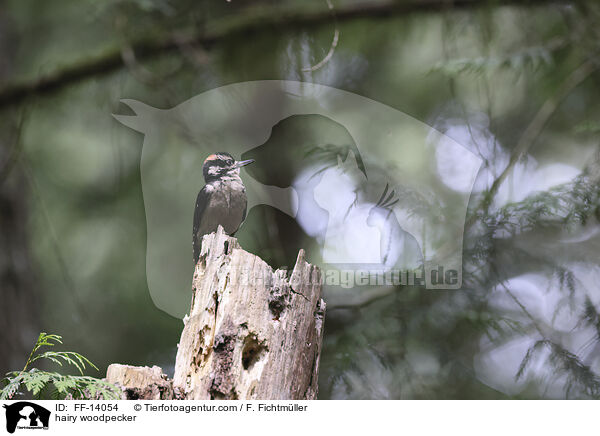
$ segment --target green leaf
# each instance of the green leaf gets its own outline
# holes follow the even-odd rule
[[[11,399],[23,389],[30,392],[37,398],[47,395],[54,399],[76,398],[81,399],[93,399],[97,398],[110,399],[120,399],[120,390],[115,386],[102,380],[92,377],[83,375],[83,371],[88,367],[99,370],[91,361],[81,354],[71,351],[46,351],[40,354],[36,354],[41,347],[51,347],[62,343],[62,336],[41,332],[30,354],[23,370],[9,372],[1,382],[4,386],[0,391],[0,400],[6,400]],[[47,360],[57,364],[62,367],[66,364],[75,367],[81,375],[77,376],[69,375],[64,375],[54,372],[43,371],[37,368],[30,368],[31,364],[42,359]]]

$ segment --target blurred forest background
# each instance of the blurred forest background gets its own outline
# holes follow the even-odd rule
[[[100,367],[100,378],[110,362],[160,366],[171,373],[183,322],[156,308],[150,297],[146,277],[146,222],[139,169],[143,136],[119,124],[110,114],[129,112],[118,100],[128,97],[165,110],[209,89],[237,82],[271,79],[297,80],[331,86],[384,103],[438,129],[480,156],[484,162],[470,200],[465,233],[463,290],[439,291],[402,287],[378,294],[335,299],[328,307],[319,383],[321,399],[590,398],[600,397],[600,141],[600,5],[597,1],[423,0],[206,0],[71,0],[45,1],[1,0],[0,9],[0,372],[21,368],[40,330],[63,335],[67,349],[79,351]],[[245,249],[263,256],[273,266],[292,264],[298,249],[320,244],[290,218],[264,205],[253,209],[239,235]],[[461,162],[451,162],[459,173]]]

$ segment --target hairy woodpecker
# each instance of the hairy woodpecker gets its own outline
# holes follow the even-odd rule
[[[193,253],[194,263],[197,263],[200,253],[203,236],[217,230],[218,225],[222,226],[227,234],[234,235],[245,218],[247,206],[246,191],[240,175],[240,168],[253,162],[253,160],[236,161],[229,153],[220,152],[207,157],[203,165],[203,176],[206,184],[200,191],[196,199],[193,227]]]

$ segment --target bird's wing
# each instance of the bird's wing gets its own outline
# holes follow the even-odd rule
[[[193,224],[193,256],[194,264],[196,264],[199,258],[201,247],[202,239],[201,241],[202,235],[198,235],[198,231],[200,227],[201,221],[203,215],[209,200],[209,196],[206,190],[206,187],[203,187],[200,191],[197,197],[195,208]]]
[[[244,207],[244,208],[241,221],[240,225],[245,221],[247,213],[247,202]]]

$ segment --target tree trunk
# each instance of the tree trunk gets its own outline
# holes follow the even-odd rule
[[[201,255],[194,273],[191,312],[181,336],[175,369],[174,384],[188,399],[315,399],[317,392],[318,367],[321,349],[325,304],[321,297],[321,281],[320,270],[306,262],[303,249],[299,252],[296,264],[290,276],[286,270],[274,270],[261,259],[241,249],[236,239],[228,236],[219,228],[217,232],[204,237]]]
[[[317,394],[318,369],[322,343],[325,303],[321,298],[321,274],[318,268],[306,262],[303,249],[299,252],[296,264],[291,274],[281,269],[275,271],[260,258],[241,249],[236,239],[226,235],[221,227],[216,232],[204,237],[200,257],[193,276],[193,291],[190,315],[184,319],[185,326],[178,347],[172,391],[177,399],[261,399],[266,400],[289,399],[315,399]],[[135,390],[124,390],[124,398],[140,398],[139,392],[154,392],[145,387],[155,384],[160,369],[138,369],[135,384],[129,375],[136,368],[111,364],[107,380]],[[142,379],[147,372],[147,383]]]
[[[24,147],[22,136],[24,111],[19,106],[0,112],[0,193],[0,368],[0,378],[4,377],[6,372],[22,367],[40,332],[40,301],[43,291],[36,281],[36,269],[31,260],[29,232],[31,228],[29,202],[31,198],[25,174],[20,164],[20,158]],[[15,43],[18,39],[16,24],[11,18],[8,8],[0,8],[0,51],[3,55],[0,64],[0,83],[6,83],[13,71],[13,62],[17,52]]]
[[[19,164],[20,143],[18,138],[21,132],[11,134],[8,127],[4,124],[0,130],[0,311],[0,379],[7,371],[22,367],[39,334],[41,295],[39,284],[35,280],[36,271],[31,262],[28,235],[28,220],[29,214],[27,180]],[[10,116],[2,112],[1,117],[6,120]],[[13,124],[11,119],[6,124]],[[11,139],[16,142],[11,144]]]

